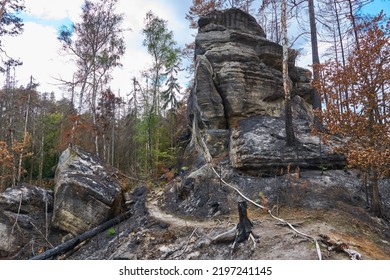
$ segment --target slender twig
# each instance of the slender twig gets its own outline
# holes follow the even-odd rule
[[[45,240],[51,247],[51,248],[55,248],[54,247],[52,244],[47,238],[39,229],[34,223],[30,221],[30,223],[42,236]]]
[[[20,199],[18,209],[16,218],[11,230],[11,234],[12,236],[15,227],[18,221],[18,220],[20,213],[22,203],[23,195],[23,193],[21,189],[20,192]]]
[[[191,239],[194,235],[198,229],[200,227],[196,227],[191,234],[186,243],[182,251],[177,257],[179,257],[184,254],[184,253],[186,250]]]
[[[256,239],[252,233],[250,233],[249,236],[248,240],[249,239],[251,239],[253,243],[254,248],[253,249],[257,248],[256,247]]]

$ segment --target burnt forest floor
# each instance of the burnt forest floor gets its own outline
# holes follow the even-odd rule
[[[199,220],[189,217],[180,217],[172,213],[168,213],[160,208],[157,202],[160,192],[152,192],[142,201],[136,202],[133,216],[129,219],[114,227],[110,231],[106,231],[81,244],[71,252],[58,258],[63,259],[198,259],[202,260],[215,259],[259,259],[282,260],[302,260],[319,259],[314,242],[298,234],[274,219],[267,212],[249,205],[248,215],[254,225],[253,232],[260,237],[256,245],[250,240],[240,243],[232,253],[231,243],[219,243],[215,244],[211,242],[212,237],[229,230],[235,226],[238,221],[238,215],[234,214]],[[382,220],[368,216],[365,209],[344,205],[338,205],[338,210],[310,210],[306,209],[281,207],[272,213],[288,222],[297,226],[298,230],[317,239],[321,235],[325,235],[335,242],[343,242],[350,249],[360,253],[363,260],[371,260],[390,259],[390,237],[388,227]],[[345,253],[333,250],[329,251],[328,246],[319,242],[323,259],[338,260],[351,258]]]

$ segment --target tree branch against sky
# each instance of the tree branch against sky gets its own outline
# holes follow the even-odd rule
[[[3,38],[7,36],[17,36],[22,34],[23,30],[23,23],[21,18],[17,14],[22,12],[25,8],[23,1],[19,0],[1,0],[0,5],[0,61],[0,72],[5,72],[10,67],[17,66],[21,64],[17,58],[14,58],[8,54],[6,47],[2,45]]]
[[[120,60],[125,51],[124,40],[122,36],[122,26],[123,16],[115,11],[117,0],[100,0],[97,3],[86,0],[82,9],[82,21],[73,25],[71,29],[65,27],[60,30],[58,38],[63,45],[63,49],[75,58],[77,69],[75,76],[75,81],[67,82],[72,84],[72,90],[76,87],[79,91],[78,113],[82,113],[82,105],[85,104],[85,98],[89,101],[89,109],[91,112],[94,126],[97,126],[97,102],[100,92],[106,88],[111,78],[111,73],[115,67],[121,66]],[[98,152],[98,137],[96,133],[95,138],[95,148],[97,154]]]
[[[0,4],[1,5],[0,8],[0,20],[2,20],[4,11],[5,9],[6,3],[7,5],[8,0],[2,0],[2,2]]]
[[[83,0],[69,0],[65,1],[57,0],[24,0],[27,9],[20,15],[24,22],[24,33],[14,38],[1,38],[1,42],[11,57],[18,58],[23,62],[23,66],[15,68],[19,84],[28,84],[30,75],[34,72],[34,76],[40,84],[39,91],[55,92],[57,97],[68,96],[67,91],[59,86],[55,78],[59,77],[71,81],[74,68],[71,62],[64,57],[58,54],[59,43],[56,39],[59,27],[65,23],[68,27],[70,23],[79,21],[80,10]],[[153,0],[137,2],[137,9],[130,8],[128,0],[118,0],[118,11],[124,14],[124,29],[131,30],[124,32],[127,53],[123,56],[123,61],[133,61],[125,65],[122,69],[115,69],[112,74],[111,89],[116,93],[120,88],[123,93],[131,88],[129,80],[143,70],[142,66],[145,62],[150,63],[148,56],[142,45],[142,37],[143,19],[147,11],[151,10],[161,17],[167,20],[169,29],[174,31],[176,40],[179,46],[183,47],[192,41],[196,30],[191,30],[185,17],[193,0],[169,1]],[[389,0],[376,0],[363,10],[364,14],[372,11],[372,14],[376,14],[383,8],[388,15],[390,14]],[[298,59],[298,65],[304,67],[311,65],[311,53],[305,50],[311,47],[301,41],[298,45],[292,47],[303,48],[302,54]],[[179,73],[179,81],[182,86],[186,86],[189,74]],[[255,0],[252,5],[255,14],[260,4],[261,0]],[[320,55],[324,53],[323,43],[320,43]],[[4,84],[5,80],[4,76],[0,78],[0,83]],[[293,36],[293,29],[288,31]],[[26,44],[30,48],[25,48]]]

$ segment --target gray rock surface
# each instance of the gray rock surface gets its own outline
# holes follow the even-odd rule
[[[57,229],[76,235],[80,234],[90,229],[115,216],[120,211],[122,198],[121,189],[115,177],[115,173],[103,164],[96,156],[77,147],[73,147],[65,150],[60,157],[56,172],[53,217],[52,222],[52,226]]]
[[[201,118],[201,123],[206,128],[222,129],[226,128],[226,122],[223,104],[222,99],[218,92],[216,87],[213,81],[213,71],[210,63],[205,56],[198,56],[197,61],[196,74],[194,91],[193,96],[194,100],[191,101],[191,104],[194,104],[193,112],[190,114],[192,119],[196,111],[197,115]]]
[[[251,116],[262,115],[280,117],[282,113],[284,95],[281,68],[282,54],[282,47],[277,44],[266,39],[264,32],[253,17],[237,9],[231,9],[224,11],[216,11],[199,21],[199,31],[196,37],[196,61],[195,84],[189,100],[190,104],[199,104],[190,108],[190,114],[195,114],[194,109],[199,109],[201,118],[207,128],[221,129],[224,123],[233,126],[237,121]],[[308,111],[312,90],[306,70],[295,67],[295,52],[291,51],[289,66],[293,94],[301,97],[295,107],[305,107],[306,117],[312,117],[312,113]],[[217,123],[210,121],[218,119]]]
[[[34,254],[39,248],[48,246],[45,240],[45,235],[48,231],[49,222],[53,205],[53,195],[52,191],[43,189],[36,186],[25,184],[20,184],[14,188],[10,188],[0,194],[0,257],[8,257],[16,255],[21,249],[30,244],[31,250],[27,250],[29,254]]]
[[[199,29],[195,41],[195,54],[196,62],[194,86],[188,100],[189,119],[196,122],[194,126],[197,134],[193,139],[202,139],[212,157],[214,166],[218,169],[230,170],[230,174],[226,174],[225,178],[235,174],[233,181],[244,176],[244,181],[240,180],[239,187],[245,192],[252,188],[252,182],[258,182],[257,177],[274,177],[293,172],[296,167],[307,170],[320,170],[343,169],[346,164],[345,157],[333,152],[331,147],[324,145],[317,136],[312,135],[311,128],[313,119],[311,75],[311,71],[295,66],[296,51],[290,49],[289,66],[289,75],[292,97],[293,124],[298,143],[293,147],[286,146],[284,102],[284,93],[282,77],[282,46],[266,39],[264,32],[253,17],[237,9],[230,9],[222,11],[215,11],[199,20]],[[193,141],[188,145],[186,155],[189,172],[175,188],[175,195],[172,201],[167,201],[167,205],[173,209],[187,215],[212,216],[218,213],[228,213],[232,207],[226,202],[232,198],[214,174],[204,174],[206,160],[202,157],[204,144],[194,145]]]
[[[284,121],[280,118],[265,116],[256,116],[240,121],[237,127],[232,129],[230,141],[230,159],[232,166],[239,169],[251,171],[257,175],[262,175],[271,173],[276,174],[282,169],[286,172],[288,165],[292,168],[298,166],[302,168],[315,170],[324,169],[336,169],[345,167],[345,157],[335,153],[327,146],[323,145],[319,145],[320,139],[310,133],[309,125],[305,120],[298,119],[294,122],[296,137],[300,143],[295,147],[286,147],[286,136],[284,130]]]
[[[297,147],[290,148],[285,146],[284,103],[284,93],[281,68],[282,56],[282,46],[266,39],[264,32],[253,17],[236,8],[223,11],[216,11],[199,20],[199,31],[196,37],[196,65],[194,86],[188,100],[189,120],[196,120],[202,136],[212,157],[220,157],[227,151],[232,166],[259,175],[273,170],[276,172],[282,168],[286,169],[289,164],[311,169],[328,168],[339,168],[345,166],[345,160],[343,156],[333,153],[331,149],[322,144],[318,137],[312,136],[310,127],[313,120],[311,74],[308,70],[295,66],[296,51],[290,49],[289,67],[290,81],[292,93],[292,106],[295,131],[299,142]]]

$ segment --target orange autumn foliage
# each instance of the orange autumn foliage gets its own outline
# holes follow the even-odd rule
[[[1,191],[5,189],[7,180],[12,178],[14,171],[15,166],[14,165],[14,158],[13,153],[9,151],[7,143],[0,141],[0,191]]]
[[[0,140],[0,191],[16,183],[15,181],[17,176],[17,165],[16,160],[20,158],[24,159],[32,156],[33,154],[29,149],[31,142],[32,137],[28,132],[24,136],[23,141],[13,140],[12,145],[8,146],[6,142]],[[25,170],[21,169],[21,173],[25,173]]]
[[[379,177],[390,176],[390,45],[390,22],[389,18],[383,25],[383,14],[360,25],[357,30],[360,35],[359,44],[353,49],[344,66],[336,61],[330,61],[320,66],[321,76],[315,86],[318,92],[325,98],[325,110],[315,112],[327,129],[317,132],[321,134],[325,140],[333,136],[337,136],[342,139],[341,144],[334,149],[346,155],[349,166],[356,168],[367,174],[370,180],[370,211],[377,216],[382,216],[382,209],[378,183]]]
[[[76,145],[80,146],[90,151],[94,151],[94,141],[93,137],[94,133],[94,128],[92,120],[86,116],[74,114],[75,115],[69,115],[65,120],[62,126],[60,143],[58,148],[63,151],[69,144]]]
[[[325,108],[322,112],[317,112],[329,133],[323,135],[326,139],[330,135],[336,135],[343,138],[344,144],[335,149],[345,154],[350,166],[365,170],[374,168],[380,176],[390,176],[390,49],[390,20],[384,25],[380,24],[382,17],[378,16],[373,21],[364,23],[359,27],[360,39],[360,47],[355,49],[349,57],[345,67],[333,60],[321,65],[322,76],[316,88],[323,96],[327,96]]]

